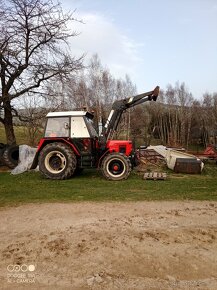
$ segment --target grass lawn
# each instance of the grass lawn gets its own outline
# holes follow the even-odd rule
[[[15,126],[14,128],[17,141],[17,144],[27,144],[28,142],[27,133],[26,135],[25,128],[21,126]],[[6,143],[6,138],[4,128],[1,124],[0,129],[0,143]]]
[[[153,200],[217,200],[217,164],[208,164],[201,175],[174,174],[172,171],[168,175],[168,180],[162,181],[144,181],[142,177],[133,172],[128,180],[115,182],[106,180],[95,170],[89,170],[85,171],[80,175],[68,180],[58,181],[50,180],[43,178],[39,172],[29,172],[14,176],[7,172],[0,172],[0,206],[12,205],[16,205],[24,203],[47,202],[97,201],[130,201]]]
[[[28,133],[29,134],[27,130],[28,129],[23,126],[14,126],[14,128],[17,144],[24,144],[31,145],[30,142]],[[4,127],[1,124],[0,126],[0,143],[6,143],[6,139]],[[39,134],[37,134],[36,139],[34,143],[37,144],[42,136],[39,136]]]

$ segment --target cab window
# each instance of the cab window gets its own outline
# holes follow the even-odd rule
[[[60,117],[56,118],[48,118],[47,123],[46,129],[45,132],[45,137],[69,137],[69,117]]]

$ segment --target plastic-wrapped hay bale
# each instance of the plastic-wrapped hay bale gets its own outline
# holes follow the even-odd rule
[[[33,148],[27,145],[20,145],[19,148],[19,161],[18,166],[14,168],[11,172],[11,174],[16,175],[14,174],[19,174],[29,170],[30,169],[35,155],[37,150],[37,148]]]

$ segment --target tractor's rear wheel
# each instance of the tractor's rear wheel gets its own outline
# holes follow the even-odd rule
[[[131,171],[131,164],[129,159],[125,155],[118,153],[113,153],[105,156],[102,162],[101,169],[102,172],[105,178],[109,180],[117,180],[127,179]]]
[[[44,176],[51,179],[55,179],[59,180],[66,179],[70,178],[74,173],[76,168],[77,162],[76,156],[72,148],[71,148],[67,145],[63,143],[58,142],[54,142],[54,143],[47,144],[42,150],[39,155],[39,169]]]

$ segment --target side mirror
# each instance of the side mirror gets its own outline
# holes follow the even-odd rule
[[[67,131],[69,129],[69,125],[66,121],[64,124],[64,127]]]

